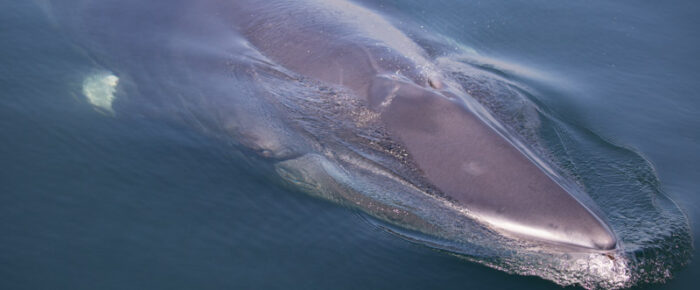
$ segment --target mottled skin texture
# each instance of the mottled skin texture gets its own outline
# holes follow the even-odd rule
[[[608,226],[556,183],[522,153],[468,110],[458,98],[450,98],[447,91],[440,91],[442,84],[434,70],[416,46],[376,15],[362,8],[339,1],[297,1],[292,5],[285,1],[273,1],[264,5],[246,1],[235,1],[234,20],[247,39],[264,54],[285,67],[303,75],[351,89],[381,115],[381,119],[394,138],[403,144],[428,179],[440,190],[476,215],[497,228],[519,235],[561,244],[601,250],[615,249],[616,240]],[[376,39],[356,34],[363,32],[365,26],[377,28]],[[400,50],[416,50],[411,56],[402,55]]]

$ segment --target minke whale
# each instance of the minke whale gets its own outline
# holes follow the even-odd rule
[[[303,11],[299,6],[289,7],[283,2],[257,6],[254,1],[236,1],[235,8],[231,11],[232,19],[250,42],[264,54],[283,66],[300,74],[348,88],[365,101],[373,111],[377,112],[392,136],[401,142],[427,179],[441,191],[494,227],[515,234],[545,241],[599,250],[610,250],[616,247],[616,237],[605,223],[548,176],[521,152],[472,113],[441,77],[440,73],[430,63],[416,44],[389,23],[368,10],[344,1],[309,1],[317,11]],[[309,18],[334,25],[309,27]]]
[[[421,211],[421,202],[388,210],[374,206],[383,200],[427,193],[430,199],[442,200],[464,213],[444,218],[475,220],[489,229],[511,239],[520,239],[575,251],[608,252],[618,248],[616,236],[593,204],[583,202],[534,156],[496,128],[469,100],[469,94],[439,69],[416,42],[380,15],[353,2],[342,0],[253,1],[249,0],[169,1],[165,4],[129,0],[115,1],[81,0],[68,7],[52,1],[44,2],[54,21],[91,54],[98,64],[120,78],[106,80],[117,87],[115,103],[107,106],[118,114],[127,114],[134,103],[149,104],[150,112],[138,114],[177,119],[213,136],[222,136],[272,162],[281,177],[306,191],[354,206],[381,219],[428,233],[432,225],[413,213]],[[272,84],[242,89],[234,84],[238,79],[256,80],[273,78],[327,88],[340,98],[355,106],[338,114],[354,114],[372,122],[393,146],[381,158],[358,144],[358,138],[344,138],[342,134],[330,134],[339,129],[336,123],[321,121],[335,116],[314,116],[295,124],[293,114],[313,116],[312,111],[292,112],[284,104],[293,90],[284,91]],[[391,180],[396,186],[369,185],[372,180]],[[390,216],[392,211],[407,217],[398,221]],[[368,194],[334,194],[334,192],[364,192]],[[318,131],[332,132],[323,136]],[[369,174],[377,177],[358,178]]]

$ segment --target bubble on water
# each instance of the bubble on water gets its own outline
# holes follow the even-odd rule
[[[83,82],[82,91],[88,102],[97,108],[105,110],[111,113],[113,113],[112,103],[114,102],[116,89],[119,82],[119,78],[110,72],[102,71],[90,75],[85,78]]]

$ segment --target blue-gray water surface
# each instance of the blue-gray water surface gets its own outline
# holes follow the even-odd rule
[[[268,167],[244,156],[225,142],[157,118],[141,117],[117,118],[90,105],[83,93],[85,74],[105,65],[60,29],[40,1],[0,1],[0,271],[0,289],[258,289],[435,289],[554,289],[560,286],[538,277],[510,274],[401,238],[358,211],[312,197],[278,183]],[[700,223],[700,153],[699,58],[700,42],[695,31],[700,4],[690,1],[421,1],[393,1],[363,0],[362,5],[384,16],[427,47],[443,46],[471,52],[475,66],[520,84],[539,109],[576,133],[551,141],[554,155],[586,169],[572,172],[594,192],[606,192],[632,184],[616,180],[611,186],[596,168],[608,160],[625,176],[650,175],[639,187],[649,187],[674,200],[687,216],[693,234]],[[681,245],[676,249],[663,249],[665,277],[643,287],[694,290],[700,268],[682,253],[693,250],[681,238],[658,246]],[[607,214],[625,221],[624,205],[601,205]],[[509,104],[507,99],[491,107],[497,110]],[[640,156],[654,166],[646,170]],[[626,167],[621,160],[636,160]],[[517,120],[504,120],[517,128]]]

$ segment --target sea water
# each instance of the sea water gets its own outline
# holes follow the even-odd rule
[[[118,78],[64,34],[42,6],[30,1],[3,1],[0,5],[0,137],[0,279],[2,289],[183,288],[377,288],[448,289],[557,288],[540,273],[505,269],[524,276],[505,273],[410,239],[352,209],[320,200],[273,182],[272,171],[210,136],[144,116],[117,119],[111,114],[115,87],[134,81]],[[517,134],[584,186],[608,217],[629,248],[637,248],[637,261],[654,261],[635,270],[644,280],[669,282],[648,287],[691,288],[700,268],[687,263],[692,244],[683,230],[686,213],[692,232],[700,217],[696,192],[699,182],[700,101],[696,97],[699,62],[694,56],[700,46],[694,34],[698,6],[689,0],[670,3],[510,1],[362,1],[365,6],[380,13],[426,48],[439,64],[469,90],[470,82],[498,80],[489,87],[501,93],[497,97],[474,90],[470,93]],[[661,197],[649,203],[648,196]]]

